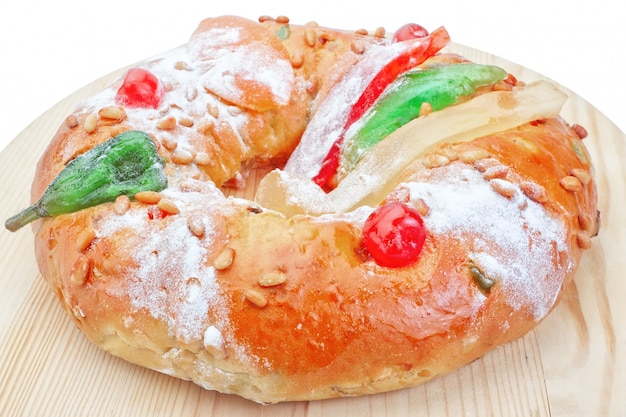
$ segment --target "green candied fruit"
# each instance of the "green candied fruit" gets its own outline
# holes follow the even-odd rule
[[[14,231],[39,218],[74,212],[106,202],[112,201],[120,195],[134,196],[138,191],[160,191],[167,187],[167,179],[164,172],[165,161],[158,155],[156,146],[148,134],[138,131],[127,131],[95,147],[71,161],[56,177],[36,203],[6,221],[5,226],[9,231]]]
[[[504,79],[507,75],[506,71],[496,66],[484,65],[469,63],[454,64],[413,71],[404,74],[394,82],[357,125],[348,133],[342,154],[344,168],[351,170],[366,153],[372,147],[397,129],[418,116],[423,103],[429,103],[434,111],[440,110],[456,103],[461,97],[473,95],[478,87],[494,84]]]
[[[287,40],[290,36],[291,32],[290,31],[289,25],[283,25],[276,31],[276,35],[280,38],[279,39],[283,41]]]

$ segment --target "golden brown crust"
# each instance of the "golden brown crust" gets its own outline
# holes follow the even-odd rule
[[[418,262],[406,268],[391,269],[378,266],[361,247],[361,227],[371,208],[364,207],[352,213],[319,217],[297,216],[290,218],[258,206],[249,199],[227,198],[208,178],[220,186],[235,177],[241,168],[283,159],[293,148],[316,103],[352,61],[358,59],[359,45],[375,44],[379,40],[315,27],[299,27],[271,20],[260,24],[232,17],[205,20],[193,36],[215,27],[247,27],[246,33],[291,62],[295,75],[315,86],[291,95],[287,107],[266,91],[267,85],[254,87],[250,102],[237,103],[251,119],[230,133],[214,130],[212,146],[229,137],[245,138],[215,151],[222,164],[213,169],[194,161],[207,135],[190,135],[192,162],[175,163],[177,147],[165,141],[177,135],[153,134],[167,163],[170,186],[159,195],[177,207],[176,215],[154,210],[155,205],[125,199],[38,222],[35,227],[37,259],[43,276],[51,283],[68,313],[94,344],[134,363],[191,380],[207,388],[236,394],[261,402],[314,399],[379,392],[411,386],[453,370],[534,328],[553,309],[562,287],[570,281],[581,254],[596,231],[596,194],[591,164],[577,132],[560,119],[547,119],[467,143],[448,144],[432,149],[403,173],[402,180],[386,201],[402,201],[420,209],[430,231]],[[91,111],[78,110],[66,126],[62,126],[38,166],[32,197],[38,197],[60,169],[72,158],[117,133],[134,127],[132,117],[108,125],[101,120],[90,134],[83,126]],[[272,34],[287,26],[291,35],[282,43]],[[229,92],[201,92],[223,101]],[[467,205],[462,212],[454,211],[457,196]],[[491,289],[481,288],[481,280],[491,280]],[[239,153],[224,155],[224,149],[240,149]]]
[[[257,165],[285,162],[298,141],[315,107],[325,96],[330,88],[360,57],[367,48],[381,43],[377,38],[318,27],[289,25],[272,20],[257,23],[240,17],[226,16],[204,19],[194,33],[186,49],[171,52],[169,60],[159,56],[147,61],[144,66],[163,77],[166,90],[173,98],[151,114],[145,115],[129,109],[121,109],[121,117],[109,118],[102,116],[102,108],[119,107],[109,96],[107,104],[87,103],[71,114],[52,140],[36,174],[38,179],[32,190],[33,198],[38,198],[56,175],[69,161],[87,150],[117,134],[136,127],[136,119],[142,117],[151,118],[143,128],[149,132],[160,146],[160,152],[171,166],[176,165],[182,176],[211,179],[218,187],[233,179],[242,169]],[[271,83],[254,82],[253,75],[231,89],[218,89],[225,78],[241,66],[256,67],[248,51],[258,49],[282,65],[273,65],[281,72],[289,65],[290,74],[275,75],[282,88],[291,93],[286,103],[280,103],[282,90],[275,94],[268,92]],[[206,57],[211,51],[202,35],[213,36],[217,33],[229,33],[229,29],[246,36],[231,48],[236,52],[212,60]],[[281,42],[276,35],[284,27],[288,28],[288,37]],[[113,93],[121,85],[121,79],[111,86]],[[274,97],[261,104],[258,97]],[[193,84],[189,82],[189,76],[197,78]],[[238,99],[233,91],[243,91]]]

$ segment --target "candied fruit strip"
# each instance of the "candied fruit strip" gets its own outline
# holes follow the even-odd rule
[[[397,177],[408,164],[417,159],[433,146],[442,142],[459,143],[510,129],[535,120],[557,117],[568,96],[548,81],[539,81],[522,87],[516,87],[509,91],[494,91],[481,95],[463,103],[443,109],[412,121],[397,130],[375,146],[339,184],[334,190],[326,194],[310,180],[288,173],[275,173],[266,181],[260,182],[257,202],[269,209],[280,211],[288,205],[289,215],[302,214],[317,215],[352,211],[363,205],[376,207],[397,184]]]

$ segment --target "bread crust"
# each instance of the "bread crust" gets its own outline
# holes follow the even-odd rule
[[[258,175],[260,167],[280,166],[292,152],[317,105],[364,49],[381,43],[381,39],[312,26],[298,26],[270,20],[260,23],[229,16],[204,20],[192,36],[188,49],[150,60],[146,65],[166,80],[169,95],[202,105],[172,102],[166,111],[146,122],[145,114],[128,110],[122,120],[108,120],[100,114],[96,130],[85,129],[86,119],[113,104],[108,93],[81,105],[60,128],[38,165],[31,195],[34,202],[69,160],[125,130],[148,129],[165,161],[170,186],[159,194],[177,207],[177,213],[154,212],[154,205],[123,199],[34,223],[36,257],[41,271],[56,292],[68,314],[92,342],[120,358],[226,393],[232,393],[263,403],[368,394],[412,386],[451,371],[530,331],[554,308],[597,228],[597,198],[591,163],[577,132],[560,118],[539,121],[470,142],[436,146],[409,167],[385,202],[400,201],[421,210],[429,231],[422,254],[414,265],[396,269],[379,267],[361,247],[362,224],[373,209],[365,206],[351,213],[286,217],[252,202],[253,184],[238,197],[225,197],[225,185],[235,186],[247,174]],[[231,49],[262,45],[264,54],[289,65],[291,73],[279,76],[290,85],[284,91],[244,75],[230,91],[206,78],[190,90],[188,73],[227,72],[204,35],[244,28]],[[174,128],[157,127],[170,116],[177,118]],[[427,161],[444,154],[448,162],[434,166]],[[489,289],[481,288],[481,278],[495,283]],[[179,62],[193,69],[170,69]],[[285,40],[276,35],[282,30],[290,31]],[[577,180],[571,187],[564,178]]]

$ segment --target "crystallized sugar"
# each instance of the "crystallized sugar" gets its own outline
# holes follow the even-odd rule
[[[272,59],[256,49],[242,47],[216,60],[211,60],[204,66],[205,72],[202,76],[201,81],[202,85],[211,91],[225,98],[233,98],[237,101],[242,99],[243,93],[235,82],[235,74],[239,79],[252,80],[266,86],[280,104],[284,105],[288,104],[292,91],[294,77],[292,69],[288,61],[283,61]]]
[[[232,45],[240,42],[241,36],[241,32],[240,28],[234,27],[217,27],[210,30],[198,33],[194,35],[194,39],[189,44],[189,55],[196,60],[202,59],[206,55],[202,52],[208,48],[215,49],[224,49],[224,45]]]
[[[219,349],[221,349],[224,343],[224,340],[221,332],[214,326],[209,326],[206,330],[204,334],[203,342],[205,347],[213,347]]]
[[[429,234],[446,234],[465,242],[471,250],[467,257],[487,276],[497,280],[509,298],[508,302],[515,310],[528,305],[537,320],[545,316],[553,305],[560,290],[564,277],[570,271],[563,269],[554,271],[553,259],[568,253],[565,241],[565,225],[546,211],[543,206],[527,198],[517,185],[510,183],[513,193],[510,198],[505,197],[495,191],[481,173],[470,167],[462,164],[451,164],[438,170],[445,170],[446,174],[427,183],[419,182],[408,182],[400,185],[408,190],[411,199],[415,204],[420,198],[430,209],[423,219]],[[363,206],[352,212],[341,214],[326,214],[312,220],[316,222],[347,221],[360,228],[373,208]],[[285,173],[282,181],[295,181],[295,185],[290,188],[299,190],[296,203],[306,203],[310,199],[317,202],[317,189],[304,187]],[[571,262],[566,268],[572,268]]]
[[[401,42],[379,47],[374,47],[368,50],[363,59],[346,73],[339,84],[340,88],[334,88],[322,103],[307,127],[298,146],[285,166],[286,171],[304,178],[313,178],[319,171],[322,162],[332,145],[340,136],[351,109],[361,94],[371,82],[384,65],[402,52],[416,45],[411,42]]]
[[[469,244],[473,249],[470,258],[487,276],[497,279],[509,297],[508,302],[516,310],[524,305],[533,306],[535,319],[544,317],[555,301],[566,271],[553,271],[552,259],[560,252],[566,252],[564,225],[557,219],[550,216],[541,205],[530,200],[516,187],[515,195],[510,199],[497,194],[479,172],[462,166],[450,165],[444,169],[450,170],[445,179],[427,183],[408,183],[403,185],[408,188],[412,200],[422,199],[429,207],[428,215],[423,218],[430,233],[439,234],[449,234],[460,239],[475,239]],[[557,274],[556,278],[547,279],[547,274]]]
[[[117,293],[112,289],[112,295],[118,297],[126,295],[130,298],[131,306],[136,310],[146,310],[155,318],[168,322],[173,335],[183,342],[202,341],[206,336],[203,332],[207,324],[209,308],[215,307],[218,302],[214,267],[206,265],[205,258],[207,251],[201,240],[192,234],[188,227],[185,213],[187,209],[209,204],[211,200],[210,193],[184,193],[166,189],[163,194],[174,201],[181,211],[179,215],[169,217],[164,221],[165,227],[158,233],[146,233],[148,218],[145,210],[130,210],[125,215],[108,217],[97,224],[96,235],[101,237],[110,235],[121,229],[130,228],[145,238],[140,245],[132,246],[133,256],[138,264],[137,268],[128,270],[125,278],[130,281],[123,290],[127,294]],[[203,217],[205,229],[204,239],[211,240],[212,228],[209,217]]]
[[[196,34],[190,42],[188,48],[190,56],[195,65],[201,69],[201,79],[200,83],[211,91],[225,98],[230,98],[236,101],[240,99],[242,94],[235,82],[235,75],[241,79],[252,80],[267,87],[278,102],[284,105],[288,104],[291,95],[294,82],[293,71],[290,62],[286,59],[279,59],[269,45],[259,42],[248,45],[239,43],[241,28],[217,28]]]
[[[542,319],[554,303],[566,271],[553,271],[552,259],[560,252],[566,252],[564,226],[558,219],[550,217],[541,205],[530,200],[515,186],[513,198],[506,198],[495,192],[481,174],[472,169],[452,164],[442,169],[451,170],[446,177],[430,183],[404,183],[413,200],[422,199],[430,209],[424,220],[430,234],[451,234],[459,239],[472,239],[470,258],[487,276],[495,278],[509,296],[508,302],[514,308],[532,305],[535,318]],[[123,229],[132,229],[144,241],[129,248],[138,266],[127,271],[126,278],[130,283],[123,289],[109,289],[115,297],[129,297],[133,309],[147,312],[156,318],[168,322],[173,336],[184,342],[201,341],[207,346],[221,347],[223,336],[215,325],[226,326],[225,322],[209,323],[209,309],[224,312],[225,307],[220,306],[214,267],[206,265],[207,249],[189,229],[185,213],[196,208],[205,210],[223,196],[217,191],[201,193],[181,193],[168,188],[163,194],[175,202],[181,213],[163,220],[164,229],[157,233],[148,233],[146,210],[132,209],[123,215],[106,217],[96,222],[95,229],[97,237],[110,236]],[[265,62],[266,57],[258,51],[244,48],[226,53],[207,63],[203,63],[203,47],[237,41],[237,30],[208,31],[186,48],[180,48],[157,57],[145,65],[168,88],[159,109],[126,109],[132,128],[144,131],[162,140],[170,138],[172,133],[157,128],[157,122],[167,115],[180,119],[216,118],[206,108],[216,106],[219,121],[229,123],[237,132],[247,117],[244,112],[231,111],[230,105],[203,91],[207,86],[218,94],[237,95],[232,75],[249,76],[265,86],[281,101],[288,102],[294,83],[290,62]],[[399,52],[400,45],[373,49],[372,56],[363,60],[365,64],[353,69],[343,83],[344,90],[331,93],[320,107],[286,169],[293,174],[309,178],[315,175],[330,146],[340,134],[344,124],[334,122],[345,119],[358,96],[375,74],[370,65],[378,65]],[[83,104],[83,112],[96,112],[103,107],[114,105],[117,86],[113,86]],[[361,224],[372,209],[365,206],[350,213],[322,216],[312,221],[343,220]],[[174,140],[180,150],[192,146],[185,129],[179,129]],[[210,241],[213,229],[209,215],[203,217],[206,241]],[[300,201],[314,196],[313,189],[303,188],[297,195]],[[174,70],[181,61],[190,64],[189,68]],[[192,100],[189,94],[194,88],[198,94]],[[270,73],[262,70],[270,66],[274,67]],[[547,274],[559,275],[547,280]]]
[[[185,342],[201,338],[201,331],[207,318],[209,304],[216,291],[215,274],[213,269],[204,266],[205,249],[198,244],[198,239],[188,230],[186,218],[179,216],[176,220],[170,223],[165,230],[158,234],[151,234],[135,256],[142,264],[137,272],[135,285],[130,286],[128,291],[133,307],[138,309],[147,308],[156,319],[172,320],[171,328],[175,329],[177,338]]]
[[[190,135],[197,135],[196,129],[180,129],[173,131],[158,128],[158,122],[171,115],[178,121],[187,119],[202,120],[227,123],[233,127],[233,131],[238,132],[240,127],[247,122],[248,117],[244,112],[232,111],[229,104],[224,102],[213,95],[205,93],[205,88],[202,83],[207,81],[207,75],[202,73],[207,69],[192,62],[186,48],[180,47],[160,55],[139,66],[148,70],[154,74],[166,88],[162,101],[157,109],[147,108],[132,108],[124,107],[128,118],[124,121],[133,129],[143,131],[161,140],[167,140],[177,144],[178,149],[192,150],[194,146],[190,142]],[[104,107],[116,105],[115,97],[121,81],[81,103],[80,112],[84,114],[96,113]],[[207,112],[209,107],[216,108],[217,119]],[[180,65],[187,65],[183,68],[175,69]]]

